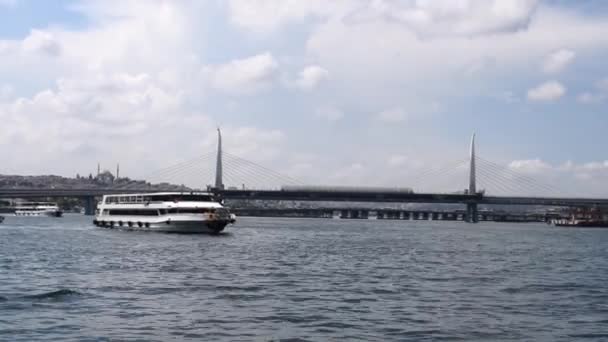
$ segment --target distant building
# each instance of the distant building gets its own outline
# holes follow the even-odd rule
[[[97,175],[97,180],[99,183],[106,184],[111,184],[114,182],[115,178],[113,174],[110,171],[106,170],[102,171],[104,172],[99,173],[98,177]]]

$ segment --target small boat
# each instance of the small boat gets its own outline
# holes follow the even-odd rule
[[[38,217],[42,216],[51,217],[61,217],[63,213],[59,208],[57,204],[49,202],[24,202],[15,207],[15,216]]]
[[[1,224],[4,220],[5,219],[4,216],[0,216],[0,222]]]
[[[209,233],[216,234],[222,231],[228,224],[235,223],[236,216],[230,213],[213,194],[204,192],[160,192],[158,193],[143,193],[112,195],[104,195],[98,206],[95,218],[93,222],[97,227],[150,231],[180,233]]]

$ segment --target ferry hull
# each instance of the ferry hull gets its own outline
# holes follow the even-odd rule
[[[63,213],[60,211],[50,211],[30,212],[16,211],[14,216],[33,217],[61,217]]]
[[[171,233],[194,234],[217,234],[224,230],[224,229],[230,222],[227,220],[201,221],[167,221],[157,222],[125,221],[108,221],[96,219],[93,222],[96,226],[111,229],[118,229],[140,231],[160,232]]]
[[[608,221],[600,221],[598,222],[558,222],[554,223],[554,226],[559,227],[579,227],[583,228],[587,227],[592,228],[608,228]]]

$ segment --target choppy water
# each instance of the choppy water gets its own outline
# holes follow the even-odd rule
[[[367,341],[474,340],[533,340],[537,341],[608,340],[608,229],[559,229],[540,224],[524,225],[378,221],[357,221],[242,218],[222,236],[201,236],[113,231],[92,227],[89,217],[75,216],[58,219],[8,217],[0,227],[0,341],[75,340],[96,341],[125,340],[294,341],[363,340]]]

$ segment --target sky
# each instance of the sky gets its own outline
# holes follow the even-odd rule
[[[608,195],[608,114],[608,4],[604,1],[546,0],[354,0],[110,1],[58,1],[0,0],[0,161],[0,174],[56,174],[68,176],[96,172],[97,163],[111,170],[120,162],[122,175],[137,178],[215,149],[215,128],[221,125],[226,151],[309,184],[361,185],[418,187],[416,175],[467,159],[471,134],[476,133],[478,155],[500,167],[502,178],[517,174],[576,195]],[[424,189],[459,190],[468,185],[465,169],[430,179]],[[498,183],[488,175],[487,192],[499,193]],[[198,179],[171,180],[196,185]]]

